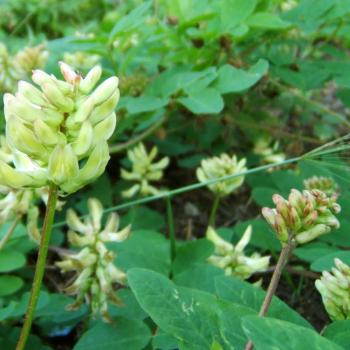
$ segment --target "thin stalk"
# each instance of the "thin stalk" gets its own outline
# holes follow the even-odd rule
[[[220,197],[218,196],[216,196],[213,203],[211,211],[209,218],[208,225],[209,226],[215,227],[216,215],[217,211],[220,201]]]
[[[289,238],[288,244],[284,245],[280,253],[277,264],[272,276],[268,289],[266,293],[265,298],[259,312],[259,317],[263,317],[266,315],[274,295],[278,286],[279,282],[283,269],[289,258],[294,247],[293,242]],[[253,345],[252,341],[248,341],[247,346],[246,344],[245,350],[253,350]]]
[[[156,122],[142,133],[138,135],[126,142],[118,144],[112,145],[109,148],[110,155],[111,154],[113,154],[121,152],[146,138],[156,130],[165,122],[166,118],[167,117],[162,117],[161,119]]]
[[[171,197],[169,195],[166,199],[167,216],[169,232],[170,244],[171,261],[175,261],[174,260],[176,256],[176,243],[175,234],[174,219],[171,201]]]
[[[17,225],[21,218],[21,216],[17,216],[2,239],[1,238],[0,245],[0,252],[3,249],[6,244],[13,233]]]
[[[105,209],[103,213],[107,213],[124,209],[128,208],[135,205],[142,204],[165,198],[169,196],[174,196],[183,193],[195,190],[209,185],[241,176],[244,176],[280,166],[284,166],[290,164],[296,163],[305,158],[302,156],[292,158],[271,164],[264,165],[249,169],[245,171],[208,180],[203,182],[199,182],[169,191],[165,191],[155,195],[138,199],[115,206]],[[56,228],[66,225],[66,221],[62,221],[60,222],[56,223],[52,226]]]
[[[49,187],[49,192],[48,201],[45,214],[44,222],[42,230],[40,243],[34,278],[29,302],[19,340],[16,347],[16,350],[24,350],[29,336],[40,291],[44,274],[48,249],[50,240],[56,205],[58,193],[58,189],[56,185],[52,184]]]

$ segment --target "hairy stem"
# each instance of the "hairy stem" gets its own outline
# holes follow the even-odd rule
[[[17,225],[21,218],[21,216],[17,216],[2,239],[1,238],[0,245],[0,251],[2,250],[13,233]]]
[[[220,201],[220,197],[218,196],[216,196],[213,203],[209,219],[208,223],[208,227],[209,226],[215,227],[216,215],[217,211]]]
[[[268,289],[266,293],[265,298],[259,312],[259,316],[263,317],[266,315],[278,285],[284,267],[287,262],[292,251],[294,247],[293,243],[292,243],[291,238],[286,245],[284,245],[280,253],[277,264],[271,279]],[[246,344],[245,350],[253,350],[253,344],[251,340]]]
[[[56,185],[51,184],[49,188],[49,195],[46,209],[44,222],[42,230],[40,243],[34,278],[29,302],[19,340],[16,347],[16,350],[24,350],[29,336],[40,291],[44,274],[47,255],[50,240],[56,205],[58,193],[58,190]]]

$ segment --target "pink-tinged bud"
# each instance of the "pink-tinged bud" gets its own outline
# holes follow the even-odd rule
[[[262,208],[262,214],[268,223],[272,226],[276,225],[275,224],[275,218],[276,214],[274,210],[267,207],[263,207],[265,208]]]
[[[274,227],[278,237],[281,242],[287,242],[289,237],[288,236],[288,229],[286,224],[282,216],[278,214],[276,214],[275,218],[275,222]]]
[[[301,228],[302,224],[301,220],[298,214],[296,209],[293,207],[291,207],[289,212],[289,216],[290,224],[295,232],[296,232]]]
[[[61,61],[60,60],[59,65],[60,69],[63,76],[66,81],[72,84],[78,84],[82,77],[74,71],[74,69],[67,64]]]
[[[276,206],[277,205],[280,203],[285,203],[286,201],[282,196],[278,194],[274,194],[272,197],[272,200]]]

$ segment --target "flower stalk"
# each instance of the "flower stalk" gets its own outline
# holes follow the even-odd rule
[[[29,302],[24,322],[18,343],[17,342],[16,350],[24,350],[29,336],[40,292],[44,274],[47,255],[51,235],[55,212],[58,194],[58,188],[55,184],[50,184],[49,189],[49,194],[42,231],[41,238],[35,272],[31,293]]]
[[[260,317],[264,317],[267,313],[273,297],[276,291],[284,268],[287,263],[290,256],[295,246],[295,243],[293,243],[292,236],[293,235],[289,234],[289,238],[287,243],[283,245],[282,249],[279,256],[275,269],[272,276],[263,302],[260,309],[259,314]],[[253,350],[253,344],[251,340],[249,340],[244,350]]]
[[[209,218],[208,225],[208,226],[215,227],[216,215],[220,201],[220,196],[216,195],[214,200],[213,203]]]
[[[20,216],[17,216],[14,220],[6,233],[2,239],[1,238],[0,245],[0,251],[2,250],[14,232],[21,218]]]

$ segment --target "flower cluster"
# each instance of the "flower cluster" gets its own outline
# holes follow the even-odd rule
[[[95,54],[90,54],[83,51],[76,51],[78,52],[70,53],[65,53],[63,57],[63,61],[76,69],[83,70],[88,69],[93,66],[97,64],[100,60],[100,56]]]
[[[275,231],[279,239],[282,243],[286,243],[291,239],[300,244],[308,242],[316,238],[321,235],[328,233],[331,229],[339,227],[339,222],[335,215],[340,212],[341,209],[334,196],[329,197],[323,192],[319,190],[305,190],[301,192],[295,189],[292,189],[287,200],[277,194],[273,195],[272,199],[277,208],[271,209],[266,207],[262,209],[262,214]]]
[[[224,269],[226,275],[231,275],[243,279],[248,279],[253,273],[266,271],[269,264],[270,256],[262,256],[258,253],[254,253],[250,256],[244,255],[244,250],[250,240],[252,232],[251,226],[248,226],[239,242],[235,245],[225,240],[217,234],[213,228],[209,226],[206,235],[207,239],[213,243],[215,247],[214,255],[213,255],[208,258],[208,262],[215,266]]]
[[[10,55],[5,45],[0,42],[0,91],[5,92],[12,92],[16,90],[17,82],[21,79],[26,79],[31,73],[32,69],[39,69],[44,67],[48,58],[48,51],[45,50],[45,46],[41,45],[34,47],[27,47],[20,51],[14,56]]]
[[[201,161],[201,166],[197,170],[197,177],[200,182],[205,182],[214,179],[230,175],[238,174],[247,170],[245,166],[247,160],[244,158],[238,161],[236,156],[234,154],[231,158],[228,154],[223,154],[219,157],[215,157],[207,159]],[[244,180],[244,176],[238,176],[231,179],[222,181],[221,181],[208,185],[208,187],[216,196],[223,197],[227,196],[241,186]]]
[[[332,320],[341,320],[350,319],[350,267],[344,263],[339,259],[335,258],[335,266],[330,272],[324,271],[321,278],[315,282],[316,287],[320,293],[325,307]]]
[[[70,229],[68,233],[68,239],[71,245],[81,248],[80,252],[71,254],[62,253],[63,260],[55,264],[64,272],[74,271],[78,274],[73,283],[66,288],[66,293],[77,296],[76,301],[68,308],[73,309],[77,308],[85,301],[91,305],[91,310],[94,315],[98,313],[107,321],[109,320],[107,302],[110,301],[116,304],[120,304],[121,302],[114,289],[114,284],[117,283],[124,285],[126,280],[126,274],[117,268],[114,264],[115,254],[108,250],[105,244],[107,242],[121,242],[128,238],[131,228],[129,226],[118,232],[119,219],[116,213],[111,213],[108,218],[105,226],[102,230],[101,221],[103,213],[103,208],[100,202],[96,199],[90,198],[88,201],[89,215],[82,222],[78,217],[75,211],[70,208],[67,212],[67,222]]]
[[[157,181],[162,180],[164,169],[169,165],[169,158],[165,157],[155,162],[154,161],[159,151],[155,145],[149,154],[142,142],[135,147],[127,152],[127,155],[132,165],[131,172],[121,168],[121,177],[126,180],[136,181],[137,183],[127,190],[123,191],[122,195],[128,199],[138,193],[145,196],[148,195],[155,195],[160,191],[149,183]]]
[[[304,187],[308,190],[315,190],[313,189],[319,190],[330,196],[333,195],[337,194],[338,190],[339,189],[337,184],[333,179],[329,177],[318,176],[314,176],[305,180],[304,181]]]
[[[114,110],[119,99],[118,78],[113,76],[93,90],[102,73],[100,66],[95,66],[84,78],[62,61],[60,67],[64,80],[59,79],[40,70],[33,70],[32,79],[41,89],[21,80],[18,85],[18,92],[14,95],[8,93],[4,95],[6,126],[6,138],[14,154],[14,168],[5,163],[0,161],[0,180],[5,185],[14,188],[40,188],[52,182],[59,187],[62,193],[73,193],[102,174],[109,159],[109,153],[107,141],[113,133],[116,125],[116,116]]]

